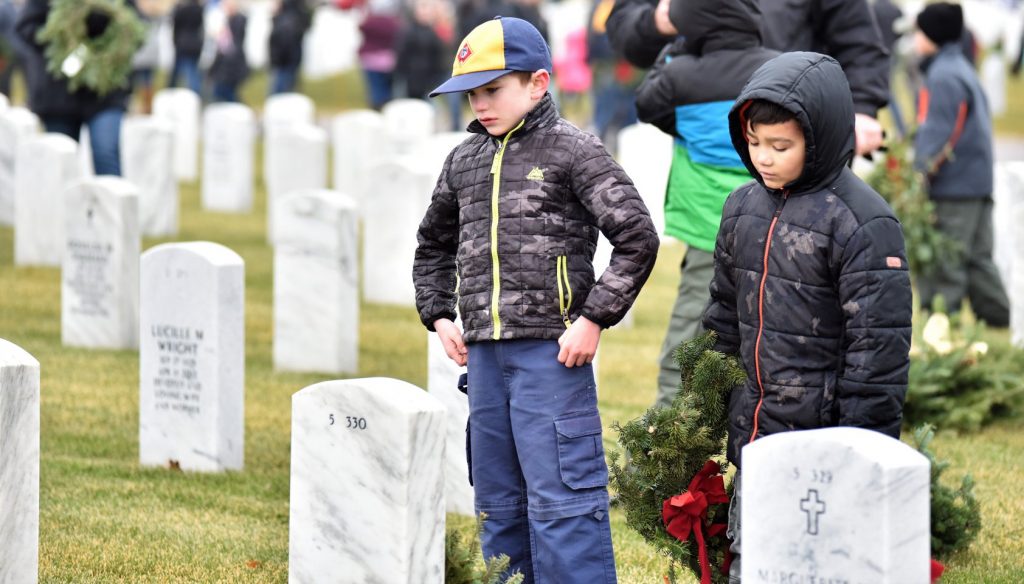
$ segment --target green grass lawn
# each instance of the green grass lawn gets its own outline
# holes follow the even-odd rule
[[[239,252],[246,260],[246,470],[213,475],[138,467],[138,354],[130,351],[91,351],[60,346],[60,275],[57,269],[12,267],[12,229],[0,227],[0,336],[25,348],[40,361],[42,374],[40,533],[40,580],[46,582],[285,582],[287,573],[290,395],[329,376],[274,373],[271,363],[272,255],[264,240],[265,214],[225,215],[200,211],[196,185],[182,185],[181,240],[214,240]],[[954,461],[948,479],[970,470],[978,480],[977,492],[983,503],[985,528],[975,547],[950,563],[946,582],[1024,582],[1024,472],[1021,468],[1024,435],[1019,422],[1004,422],[973,436],[940,435],[933,444],[940,457]],[[605,333],[600,358],[600,396],[608,448],[616,448],[611,423],[637,417],[654,399],[657,352],[674,292],[682,247],[667,244],[635,310],[635,328]],[[423,386],[426,379],[426,337],[412,309],[362,305],[360,376],[391,376]],[[666,563],[625,526],[621,511],[612,511],[620,580],[625,583],[660,583]],[[258,209],[263,209],[263,188],[258,188]],[[146,248],[163,240],[145,240]]]

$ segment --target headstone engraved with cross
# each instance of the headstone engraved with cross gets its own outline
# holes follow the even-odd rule
[[[419,387],[395,379],[375,378],[323,382],[304,388],[292,396],[291,467],[289,522],[289,581],[293,584],[318,584],[324,582],[410,584],[441,584],[444,579],[445,502],[444,484],[445,406]]]
[[[142,255],[140,339],[140,463],[145,466],[176,466],[182,470],[217,471],[243,468],[244,437],[244,262],[237,253],[219,244],[208,242],[188,242],[158,245]]]
[[[876,432],[858,428],[844,427],[786,432],[759,439],[742,449],[742,579],[744,583],[917,584],[929,583],[930,528],[929,463],[925,457],[906,444]]]

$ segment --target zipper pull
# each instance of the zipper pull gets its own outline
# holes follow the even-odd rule
[[[497,174],[500,165],[502,153],[502,148],[503,147],[499,146],[497,152],[496,152],[492,161],[492,165],[490,171],[491,175]]]

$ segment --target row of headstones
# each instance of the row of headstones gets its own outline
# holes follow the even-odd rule
[[[421,100],[399,100],[388,105],[384,113],[357,111],[339,115],[333,122],[335,188],[354,197],[364,225],[363,266],[363,292],[368,301],[412,306],[415,293],[408,272],[416,246],[415,232],[429,201],[437,173],[448,151],[466,136],[456,133],[432,135],[433,109]],[[74,142],[58,135],[26,138],[38,131],[38,121],[29,111],[16,107],[6,114],[0,113],[0,205],[3,209],[4,178],[5,158],[18,151],[17,209],[15,255],[16,264],[59,265],[61,254],[61,193],[85,172],[77,170]],[[199,99],[187,89],[162,90],[156,101],[154,118],[130,118],[124,123],[124,175],[140,189],[141,233],[151,236],[171,236],[177,232],[178,196],[175,179],[195,175],[196,120],[199,114]],[[268,238],[272,243],[278,235],[273,225],[279,202],[287,193],[326,188],[327,133],[313,124],[313,101],[296,93],[269,98],[265,114],[266,142],[265,172],[268,189]],[[204,111],[204,153],[202,203],[205,209],[227,212],[246,212],[252,207],[255,119],[251,109],[239,104],[214,104]],[[661,199],[667,177],[669,149],[665,135],[648,126],[633,126],[620,135],[621,162],[636,180],[659,224]],[[611,245],[602,236],[595,264],[599,275],[610,261]],[[389,146],[389,138],[404,127],[406,139]]]
[[[309,192],[293,194],[279,202],[280,216],[274,266],[274,365],[281,370],[357,373],[359,311],[355,203],[336,193]],[[141,237],[139,228],[138,191],[129,181],[115,177],[96,177],[82,180],[68,188],[63,199],[64,211],[61,304],[62,343],[68,346],[125,349],[139,348],[139,330],[150,330],[146,322],[149,308],[167,304],[146,294],[146,289],[163,289],[152,281],[157,272],[147,274],[145,258],[176,243],[159,246],[142,255],[142,273],[140,278]],[[234,257],[236,253],[216,245]]]
[[[241,257],[226,247],[208,242],[162,244],[142,253],[137,224],[137,198],[133,185],[114,177],[98,177],[81,182],[68,191],[65,258],[62,263],[61,320],[62,342],[70,347],[140,349],[143,461],[161,464],[167,460],[193,456],[195,461],[181,462],[184,468],[215,469],[241,466],[244,347],[244,265]],[[300,193],[284,199],[278,228],[280,243],[275,250],[274,305],[274,363],[277,370],[357,372],[359,306],[356,282],[354,205],[342,198]],[[146,431],[150,414],[169,411],[170,415],[196,416],[203,412],[237,412],[225,428],[196,430],[186,423],[153,423],[154,431]],[[197,437],[202,444],[188,443],[171,453],[147,445],[148,435],[154,444],[181,443],[166,439],[166,432],[183,432],[182,439]],[[443,350],[432,344],[429,369],[433,380],[447,363]],[[431,380],[431,386],[455,388],[458,371],[450,371],[444,382]],[[461,411],[456,433],[461,434],[467,412]],[[222,414],[210,423],[227,424]],[[323,225],[344,226],[336,230],[323,229]],[[223,445],[211,451],[209,442]]]
[[[302,389],[292,399],[289,547],[289,577],[292,582],[443,582],[446,484],[452,469],[442,462],[453,446],[446,443],[445,406],[430,394],[399,380],[379,378],[324,382]],[[929,583],[930,518],[930,468],[926,458],[905,444],[874,432],[853,428],[832,428],[812,431],[783,433],[758,440],[744,448],[741,510],[743,529],[742,579],[767,582],[824,581],[899,583]],[[0,340],[0,459],[0,582],[35,582],[37,578],[39,487],[39,363],[21,348]],[[181,431],[163,437],[168,440],[184,440]],[[208,443],[204,455],[215,455],[216,444]],[[466,484],[464,472],[456,479]]]

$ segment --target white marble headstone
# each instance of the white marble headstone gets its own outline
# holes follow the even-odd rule
[[[138,189],[124,179],[109,176],[82,179],[65,192],[64,203],[65,247],[62,263],[62,342],[69,346],[121,349],[132,349],[138,346],[139,255],[141,247],[138,206],[139,202]]]
[[[158,245],[142,255],[142,284],[140,330],[140,461],[143,466],[168,466],[173,460],[184,470],[207,471],[239,470],[243,467],[244,439],[244,261],[237,253],[219,244],[208,242],[188,242]]]
[[[440,174],[443,165],[451,151],[472,135],[467,132],[443,132],[430,136],[418,144],[414,156],[428,168],[433,169],[436,174]]]
[[[663,234],[665,230],[664,203],[671,165],[673,144],[672,137],[662,132],[655,126],[648,124],[632,124],[620,130],[617,139],[617,160],[634,183],[650,213],[658,234]]]
[[[400,155],[414,153],[419,143],[426,140],[436,132],[436,113],[431,103],[420,99],[394,99],[383,106],[382,113],[387,133],[392,143],[391,150]]]
[[[165,119],[148,116],[127,117],[122,124],[122,176],[139,188],[139,209],[142,234],[146,236],[162,237],[176,235],[178,231],[179,204],[178,187],[175,175],[175,141],[173,124]]]
[[[979,76],[989,104],[989,114],[994,117],[1002,116],[1006,112],[1007,106],[1007,66],[1006,61],[1002,53],[998,51],[994,51],[985,56],[982,61]]]
[[[805,431],[784,432],[756,440],[742,449],[742,579],[744,583],[811,582],[837,582],[891,584],[928,584],[930,573],[930,472],[928,460],[910,446],[879,433],[859,428],[844,427]]]
[[[78,146],[79,173],[82,178],[92,177],[96,176],[92,151],[90,134],[87,125],[81,125]]]
[[[375,165],[371,173],[376,178],[373,185],[374,193],[363,201],[363,291],[365,301],[410,306],[415,306],[415,294],[411,273],[417,243],[416,234],[428,206],[440,169],[431,170],[419,162],[407,156]]]
[[[175,152],[174,165],[176,178],[183,181],[195,181],[198,174],[198,145],[201,102],[199,96],[189,89],[181,88],[169,88],[157,91],[153,103],[153,116],[171,121],[174,129],[174,146]]]
[[[383,117],[378,112],[370,110],[354,110],[336,116],[331,123],[331,134],[333,149],[333,186],[335,190],[350,194],[358,201],[363,201],[373,181],[370,170],[375,162],[388,157],[390,144],[385,133]]]
[[[23,349],[0,338],[0,583],[34,584],[38,578],[40,418],[40,363]]]
[[[444,579],[445,501],[444,488],[445,408],[435,397],[404,381],[382,378],[322,382],[305,388],[292,396],[291,469],[289,539],[289,581],[294,584],[333,582],[407,584],[441,584]]]
[[[203,158],[202,205],[205,210],[227,212],[249,212],[253,207],[253,182],[256,128],[254,112],[244,104],[230,103],[208,105],[204,112],[203,125]]]
[[[14,225],[15,217],[14,209],[16,164],[20,143],[25,137],[39,133],[40,129],[39,119],[29,110],[19,107],[0,110],[0,225]]]
[[[468,462],[466,452],[466,435],[469,410],[467,395],[458,390],[459,377],[466,372],[466,368],[456,365],[447,355],[437,334],[428,332],[428,391],[440,401],[447,410],[446,423],[445,488],[448,512],[471,516],[475,516],[473,488],[468,479]]]
[[[316,126],[307,124],[297,124],[276,131],[268,137],[268,143],[275,145],[267,150],[268,163],[271,174],[266,184],[267,202],[268,239],[272,242],[275,206],[276,201],[288,194],[299,191],[325,189],[327,185],[327,162],[328,140],[326,131]]]
[[[64,193],[78,178],[77,143],[63,134],[44,134],[23,138],[19,149],[15,185],[15,263],[19,265],[36,265],[59,266],[64,253]]]
[[[1006,291],[1010,301],[1011,331],[1012,342],[1019,347],[1024,347],[1024,236],[1019,234],[1020,228],[1024,221],[1024,160],[1011,162],[997,162],[995,166],[995,184],[993,196],[994,203],[993,211],[994,245],[993,258],[998,268]]]
[[[264,159],[263,167],[265,184],[269,186],[275,179],[273,174],[275,170],[270,163],[275,157],[275,149],[277,145],[274,136],[278,131],[297,125],[310,125],[315,123],[315,107],[313,101],[307,96],[297,93],[283,93],[270,96],[265,101],[262,118],[263,129]]]
[[[358,248],[358,210],[355,200],[347,195],[331,191],[297,191],[283,197],[277,202],[274,241],[274,335],[273,350],[274,368],[281,370],[339,373],[356,373],[358,369],[359,327]]]

